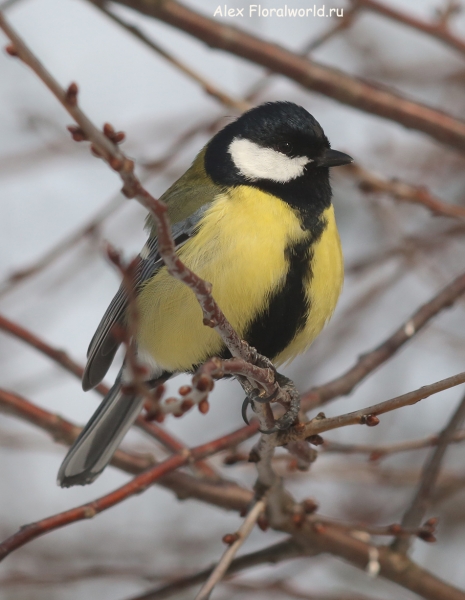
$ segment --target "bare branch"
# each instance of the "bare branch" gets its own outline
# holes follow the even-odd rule
[[[293,539],[289,539],[258,551],[250,553],[234,559],[227,570],[225,576],[227,577],[244,569],[263,564],[264,563],[270,563],[274,564],[286,560],[297,557],[302,555],[303,551]],[[214,566],[194,574],[176,580],[163,586],[146,592],[140,595],[132,597],[130,600],[162,600],[170,597],[194,585],[201,583],[206,580],[213,571]]]
[[[302,409],[307,411],[322,405],[337,397],[350,394],[356,386],[362,380],[390,358],[407,342],[413,338],[433,317],[443,310],[452,306],[457,299],[465,293],[465,272],[444,288],[429,301],[421,307],[384,342],[373,350],[361,356],[353,367],[337,378],[324,385],[314,388],[302,396]]]
[[[465,206],[449,204],[440,200],[431,194],[425,186],[416,186],[394,179],[388,180],[378,176],[359,165],[353,164],[345,168],[346,172],[353,176],[359,182],[359,187],[363,192],[370,193],[385,193],[398,200],[422,205],[429,209],[434,215],[438,215],[456,218],[465,219]]]
[[[200,85],[205,92],[216,99],[226,107],[232,108],[240,113],[248,110],[251,106],[248,102],[238,99],[232,97],[221,90],[214,84],[181,61],[173,56],[159,45],[152,40],[139,28],[126,22],[108,8],[106,0],[91,2],[109,18],[128,31],[161,56],[183,73]]]
[[[322,448],[325,452],[333,453],[354,454],[369,454],[369,461],[376,461],[381,460],[390,455],[403,452],[427,448],[438,445],[439,439],[438,434],[421,439],[383,445],[347,444],[332,441],[324,440]],[[465,429],[454,433],[449,443],[462,443],[465,439]]]
[[[353,6],[361,9],[365,9],[374,12],[397,22],[399,22],[424,33],[444,43],[450,47],[465,55],[465,41],[454,34],[450,29],[448,25],[448,18],[440,18],[435,22],[430,23],[392,8],[375,0],[352,0]]]
[[[413,101],[389,90],[348,75],[338,70],[311,61],[289,51],[278,45],[267,42],[231,26],[219,23],[196,12],[173,0],[161,3],[156,1],[138,0],[116,0],[118,4],[122,4],[149,16],[159,19],[203,41],[211,47],[222,49],[235,55],[244,58],[291,79],[303,86],[361,110],[398,122],[408,128],[419,130],[439,141],[463,152],[465,148],[465,122],[454,118],[443,112]]]
[[[24,526],[16,533],[0,544],[0,561],[15,550],[40,536],[75,522],[94,517],[99,513],[108,509],[136,494],[140,493],[168,474],[192,461],[203,459],[238,443],[244,440],[243,429],[192,449],[182,450],[138,475],[133,480],[110,493],[94,501],[31,524]]]
[[[124,204],[124,199],[120,194],[115,198],[113,198],[98,211],[96,215],[89,220],[85,225],[80,227],[70,235],[60,241],[51,248],[32,264],[27,267],[24,267],[12,273],[8,276],[6,280],[0,283],[0,297],[12,290],[17,284],[25,279],[37,274],[49,266],[56,260],[86,237],[95,234],[104,220],[119,209]]]
[[[437,447],[426,462],[423,468],[421,479],[411,504],[405,513],[402,520],[402,527],[406,528],[417,527],[424,517],[430,505],[432,500],[431,496],[439,475],[443,460],[448,447],[452,440],[456,429],[461,426],[465,418],[465,395],[446,426],[441,432],[438,437]],[[393,550],[400,552],[407,552],[410,545],[410,538],[400,540],[396,540],[393,544]]]
[[[376,426],[379,422],[378,416],[397,409],[403,407],[412,405],[430,396],[459,385],[465,383],[465,371],[461,373],[434,383],[405,394],[366,408],[334,417],[326,418],[324,414],[320,413],[317,417],[306,423],[304,427],[277,433],[279,445],[283,445],[289,442],[310,437],[324,432],[349,425],[361,425]]]
[[[250,534],[256,523],[258,518],[265,508],[265,500],[257,500],[249,511],[244,521],[236,533],[228,535],[228,539],[223,538],[226,543],[231,543],[223,555],[221,559],[214,569],[206,582],[196,596],[194,600],[208,600],[214,587],[221,581],[228,570],[232,562],[235,555]]]

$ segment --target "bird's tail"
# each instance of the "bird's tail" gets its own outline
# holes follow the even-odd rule
[[[126,394],[121,391],[120,377],[118,377],[115,383],[96,411],[71,447],[59,469],[57,481],[61,487],[70,487],[76,485],[86,485],[95,480],[108,464],[121,441],[141,411],[144,401],[142,397]]]

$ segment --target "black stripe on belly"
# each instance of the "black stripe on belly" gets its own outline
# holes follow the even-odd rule
[[[284,251],[288,266],[287,276],[283,287],[272,294],[267,307],[249,326],[244,337],[248,343],[257,349],[259,353],[271,359],[275,357],[287,347],[295,336],[304,328],[310,307],[305,291],[306,284],[311,276],[311,243],[309,239],[289,247]]]

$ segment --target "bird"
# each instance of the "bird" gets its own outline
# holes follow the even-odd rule
[[[211,284],[214,298],[239,336],[278,366],[286,364],[307,349],[329,320],[335,308],[343,284],[343,256],[333,208],[329,168],[352,163],[350,155],[332,149],[322,127],[306,109],[291,102],[275,101],[255,106],[217,132],[198,154],[190,167],[160,198],[167,206],[177,253],[186,266]],[[203,324],[202,311],[192,291],[169,274],[158,252],[156,228],[149,215],[147,223],[150,237],[141,251],[136,280],[137,306],[139,314],[135,343],[138,358],[147,368],[147,379],[158,384],[179,373],[190,373],[211,357],[229,358],[230,354],[218,333]],[[64,487],[90,484],[104,470],[124,436],[141,411],[145,401],[127,386],[128,369],[124,363],[115,383],[69,450],[59,469],[58,484]],[[107,309],[90,343],[82,383],[84,391],[94,388],[108,371],[121,341],[115,334],[115,326],[125,326],[129,301],[123,284]]]

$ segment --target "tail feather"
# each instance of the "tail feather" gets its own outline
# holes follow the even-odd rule
[[[95,480],[108,464],[121,441],[141,411],[144,402],[143,398],[137,396],[124,394],[121,390],[119,377],[113,386],[70,449],[59,469],[57,482],[62,487],[70,487],[76,485],[86,485]]]

